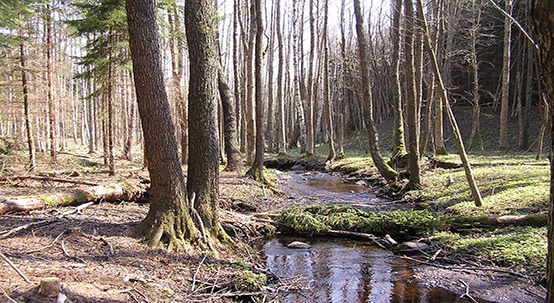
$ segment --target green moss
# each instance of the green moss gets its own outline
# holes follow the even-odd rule
[[[248,269],[245,269],[240,273],[239,282],[237,286],[238,290],[245,291],[254,291],[259,290],[263,286],[267,284],[267,276],[262,273],[255,273]]]

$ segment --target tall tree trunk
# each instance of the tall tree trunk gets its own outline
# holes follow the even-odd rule
[[[476,206],[482,206],[483,203],[480,192],[475,181],[467,155],[464,146],[461,135],[451,108],[449,103],[446,89],[442,80],[437,60],[431,44],[430,38],[424,13],[422,0],[417,0],[417,14],[420,25],[423,29],[425,46],[430,57],[434,75],[440,89],[440,93],[446,107],[447,113],[453,132],[457,144],[458,152],[462,162],[467,180]]]
[[[527,150],[529,146],[529,121],[531,113],[532,103],[532,91],[533,81],[534,61],[534,57],[533,55],[535,50],[532,42],[527,40],[526,39],[526,44],[527,48],[526,53],[526,61],[527,65],[526,69],[525,96],[525,103],[523,127],[518,146],[519,150]],[[531,0],[526,0],[526,7],[529,13],[526,24],[528,28],[531,28]]]
[[[126,160],[132,161],[132,149],[134,142],[135,123],[136,111],[135,101],[131,92],[129,92],[128,97],[130,101],[129,112],[128,129],[127,136],[125,142],[124,150],[123,154]],[[132,75],[130,72],[127,79],[132,79]],[[129,88],[125,87],[123,88],[126,90]]]
[[[443,155],[448,154],[444,143],[443,128],[444,122],[443,124],[444,103],[440,94],[436,94],[434,116],[434,149],[436,154]],[[445,34],[444,23],[445,23],[444,19],[446,3],[443,1],[437,1],[436,8],[436,19],[439,24],[437,31],[436,47],[437,51],[437,59],[444,63],[445,52],[443,46],[442,46]],[[449,77],[449,71],[447,68],[446,71],[447,77]],[[446,51],[448,53],[448,46]]]
[[[324,0],[324,10],[323,41],[322,41],[324,49],[324,89],[325,111],[326,115],[327,129],[329,140],[329,153],[326,161],[334,161],[336,157],[335,145],[334,138],[334,131],[332,115],[332,111],[330,91],[329,75],[330,71],[329,62],[329,53],[328,30],[328,20],[329,0]]]
[[[126,5],[129,34],[130,46],[137,100],[144,136],[145,151],[151,183],[150,196],[150,207],[147,216],[136,228],[135,232],[138,236],[143,237],[149,246],[156,246],[163,242],[167,242],[170,249],[179,247],[183,240],[193,243],[198,241],[198,231],[190,214],[190,205],[187,200],[183,173],[179,161],[178,152],[167,94],[165,90],[160,54],[159,39],[155,2],[147,0],[127,0]],[[201,164],[208,165],[217,160],[217,155],[208,163]],[[196,33],[190,28],[191,38]],[[197,45],[190,50],[202,48]],[[215,78],[212,87],[215,92]],[[191,58],[198,54],[193,52]]]
[[[299,62],[300,56],[298,52],[298,34],[299,30],[297,30],[298,24],[299,23],[298,18],[297,3],[293,3],[293,24],[292,29],[293,33],[292,50],[293,69],[294,95],[294,102],[296,109],[298,117],[297,123],[299,123],[299,129],[300,133],[298,141],[300,142],[300,152],[303,153],[307,151],[307,133],[305,116],[304,107],[302,100],[302,86],[300,82],[302,81],[302,77],[300,75],[301,72],[299,66]]]
[[[115,175],[115,169],[114,146],[114,109],[113,98],[114,100],[113,91],[113,81],[115,81],[114,72],[114,63],[112,63],[113,49],[115,45],[114,36],[115,34],[111,28],[109,31],[110,39],[109,37],[108,66],[108,75],[106,92],[107,96],[107,127],[108,149],[108,161],[109,175],[111,176]]]
[[[476,135],[479,141],[481,151],[484,151],[484,146],[480,126],[480,106],[479,102],[480,98],[479,91],[479,64],[477,56],[477,39],[481,13],[481,7],[479,3],[476,3],[476,0],[472,0],[472,13],[473,17],[472,26],[470,30],[470,36],[471,40],[470,49],[470,60],[473,76],[472,95],[473,99],[472,124],[472,128],[469,140],[467,145],[467,149],[470,149]]]
[[[268,103],[267,114],[267,125],[265,133],[267,134],[266,140],[269,152],[275,152],[276,145],[275,142],[275,134],[274,95],[273,71],[274,57],[274,42],[275,26],[274,7],[272,7],[271,10],[272,11],[270,20],[272,20],[271,25],[269,32],[269,40],[267,48],[269,53],[268,57],[267,66],[269,67],[267,70],[267,94],[268,98],[267,105]]]
[[[512,22],[510,18],[506,15],[504,26],[504,47],[503,58],[502,81],[501,107],[500,122],[500,131],[499,150],[506,150],[509,148],[508,141],[509,97],[510,68],[511,46],[511,28]],[[512,13],[512,0],[505,0],[505,10],[508,14]]]
[[[401,95],[402,96],[400,81],[400,72],[399,68],[400,64],[400,28],[401,24],[400,20],[402,4],[402,0],[393,0],[393,15],[391,32],[392,46],[393,47],[392,56],[393,83],[394,87],[393,92],[393,109],[394,119],[393,142],[393,151],[392,155],[393,163],[398,161],[406,152],[404,133],[402,103]]]
[[[405,20],[405,54],[406,58],[405,62],[406,68],[406,93],[407,115],[407,121],[409,136],[409,182],[406,188],[413,189],[421,188],[419,157],[419,133],[418,129],[419,120],[417,108],[417,98],[416,83],[414,67],[414,31],[415,27],[414,20],[413,4],[412,0],[404,0]]]
[[[189,109],[188,117],[190,127],[189,140],[189,160],[187,178],[187,188],[189,195],[195,194],[198,211],[210,241],[227,240],[228,237],[222,228],[218,219],[219,199],[219,160],[218,121],[217,117],[218,105],[216,94],[217,84],[218,63],[219,57],[216,37],[215,10],[211,0],[187,0],[185,6],[185,23],[190,60]]]
[[[554,101],[554,12],[551,7],[554,7],[554,0],[535,0],[533,3],[533,9],[532,13],[536,39],[539,46],[538,57],[541,64],[542,78],[543,88],[547,103]],[[549,218],[548,229],[548,240],[546,278],[547,298],[546,303],[554,303],[554,162],[551,158],[550,181]],[[549,112],[550,120],[548,127],[550,138],[550,147],[551,153],[554,149],[554,136],[552,136],[554,124],[554,106],[549,106]]]
[[[314,54],[317,48],[314,9],[314,0],[309,0],[309,17],[310,39],[310,48],[308,62],[307,87],[306,98],[301,98],[306,100],[305,104],[306,116],[305,114],[306,122],[306,138],[307,142],[306,151],[306,156],[310,156],[314,155],[315,141],[314,111],[315,95],[314,91],[315,87],[314,74]],[[301,46],[300,51],[303,55],[303,49]],[[301,80],[304,84],[304,79],[302,76]],[[301,35],[301,41],[303,40],[302,33]],[[302,89],[302,83],[301,85],[301,91]]]
[[[256,35],[255,12],[255,0],[251,0],[250,9],[250,25],[248,43],[248,47],[246,53],[246,86],[247,84],[246,93],[246,123],[247,127],[246,132],[246,142],[247,140],[246,149],[246,162],[248,166],[253,164],[255,153],[256,130],[255,119],[255,101],[254,96],[255,92],[254,67],[253,62],[254,58],[255,40]],[[256,87],[256,90],[261,89]]]
[[[276,26],[278,45],[278,64],[277,87],[278,117],[277,129],[278,135],[278,152],[283,155],[286,154],[286,146],[285,123],[285,102],[283,92],[283,81],[284,59],[283,40],[280,22],[281,18],[280,0],[276,0]]]
[[[358,40],[358,48],[362,74],[363,108],[363,115],[368,133],[369,145],[369,149],[374,163],[380,173],[386,180],[391,181],[395,180],[398,174],[386,163],[380,154],[378,143],[378,134],[372,116],[372,102],[371,89],[369,79],[368,46],[363,27],[363,22],[360,4],[360,0],[354,0],[354,9],[356,21],[356,29]]]
[[[50,5],[47,5],[45,15],[46,13],[45,27],[46,25],[46,46],[47,68],[46,74],[47,80],[47,91],[48,113],[49,126],[48,127],[49,131],[50,153],[51,158],[52,162],[57,163],[57,114],[55,101],[53,98],[52,75],[52,36],[52,25],[51,10]]]
[[[265,147],[264,141],[263,124],[264,109],[263,92],[262,88],[263,86],[263,44],[264,30],[262,10],[262,0],[253,0],[255,4],[256,37],[255,46],[255,85],[257,89],[255,93],[256,125],[256,149],[255,158],[251,168],[246,174],[250,176],[257,181],[264,183],[268,183],[263,174],[264,149]]]
[[[35,166],[35,150],[33,141],[33,137],[30,120],[29,105],[28,80],[27,82],[25,47],[24,40],[20,41],[20,54],[21,76],[21,80],[23,95],[24,114],[25,118],[25,124],[27,139],[27,143],[29,151],[29,162],[28,166],[29,170],[33,170]],[[23,27],[24,26],[20,25],[19,30],[19,37],[23,40]],[[19,12],[19,18],[21,18],[21,12]]]

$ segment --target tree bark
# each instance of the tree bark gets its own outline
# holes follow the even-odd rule
[[[159,51],[159,38],[155,2],[147,0],[127,0],[126,5],[131,54],[137,100],[141,119],[144,136],[145,154],[151,181],[150,208],[146,217],[135,230],[136,234],[144,239],[149,246],[155,246],[167,241],[170,249],[179,247],[183,239],[195,244],[198,239],[198,231],[192,219],[186,197],[186,192],[183,174],[179,161],[177,144],[167,95],[164,84],[163,75]],[[190,50],[201,48],[196,46]],[[217,162],[217,156],[213,159]]]
[[[46,35],[46,46],[47,68],[46,74],[47,80],[47,91],[48,113],[49,126],[48,127],[49,131],[50,153],[51,159],[55,164],[57,161],[57,123],[56,106],[54,98],[53,100],[52,73],[52,44],[51,40],[52,36],[51,31],[52,25],[51,14],[51,10],[50,5],[47,5],[45,15],[46,13],[46,18],[45,22],[46,30],[45,37]]]
[[[510,69],[511,45],[511,30],[512,20],[507,16],[505,16],[504,31],[504,47],[503,58],[502,81],[501,106],[500,123],[500,131],[499,150],[506,150],[509,148],[508,141],[509,95]],[[505,0],[505,9],[508,14],[512,13],[512,0]]]
[[[415,27],[414,20],[413,4],[412,0],[404,0],[405,20],[405,44],[406,88],[407,121],[409,136],[409,182],[407,186],[408,189],[416,189],[421,187],[421,182],[419,160],[419,120],[417,106],[417,95],[414,65],[414,31]]]
[[[278,126],[277,130],[278,144],[278,152],[282,155],[286,154],[286,146],[285,123],[285,102],[283,92],[283,80],[284,60],[283,39],[281,29],[281,17],[280,0],[276,0],[276,26],[278,46],[278,63],[277,86],[278,117]]]
[[[263,168],[264,150],[265,146],[264,141],[263,125],[264,107],[263,92],[261,88],[263,87],[263,44],[264,30],[262,10],[262,0],[254,0],[255,8],[256,37],[255,44],[255,84],[256,88],[255,97],[256,123],[256,145],[255,158],[251,168],[247,173],[247,174],[257,181],[264,183],[268,183],[263,174]]]
[[[551,7],[554,7],[554,0],[534,0],[532,13],[536,39],[539,46],[538,55],[541,65],[542,79],[544,93],[548,104],[554,100],[554,12]],[[550,181],[549,219],[548,222],[548,237],[546,286],[547,290],[547,303],[554,303],[554,162],[551,158]],[[554,150],[554,139],[552,135],[554,124],[554,106],[550,106],[549,111],[550,120],[548,127],[550,135],[550,151]]]
[[[247,165],[252,165],[255,155],[256,136],[255,113],[255,106],[254,91],[255,87],[254,72],[254,64],[253,66],[255,43],[256,34],[255,13],[255,7],[254,0],[252,0],[250,11],[250,23],[248,43],[246,54],[246,122],[246,157],[246,161]]]
[[[328,30],[328,20],[329,0],[324,0],[324,17],[323,42],[322,40],[324,51],[324,89],[325,111],[326,115],[327,129],[329,140],[329,153],[326,161],[334,161],[336,157],[333,122],[332,113],[331,98],[330,94],[329,65],[329,53]]]
[[[29,105],[29,98],[27,77],[26,66],[25,45],[23,40],[20,43],[20,54],[21,76],[21,80],[23,95],[23,103],[24,107],[25,123],[27,138],[27,143],[29,151],[29,162],[28,166],[29,170],[33,170],[35,166],[35,151],[31,126],[30,120]],[[23,39],[23,29],[21,24],[19,30],[19,36]],[[19,18],[21,18],[21,12],[19,12]]]
[[[189,101],[189,123],[191,127],[189,131],[189,160],[187,178],[187,188],[189,196],[196,195],[197,210],[209,242],[227,241],[228,237],[221,226],[219,220],[219,158],[218,123],[217,114],[218,110],[217,89],[217,80],[219,61],[217,42],[216,38],[217,26],[215,22],[214,7],[211,0],[187,0],[185,6],[185,23],[190,60]]]
[[[242,167],[242,156],[240,153],[238,142],[238,134],[236,126],[235,106],[233,94],[227,83],[221,67],[221,65],[218,70],[218,88],[221,99],[223,112],[224,126],[224,146],[227,157],[227,164],[224,171],[240,172]]]
[[[359,0],[354,0],[354,7],[356,22],[356,29],[358,40],[358,49],[362,73],[363,109],[363,115],[368,133],[369,145],[369,149],[374,163],[382,176],[388,181],[394,181],[398,175],[396,171],[391,168],[384,160],[380,154],[378,144],[378,135],[372,115],[372,102],[371,89],[369,79],[368,52],[367,40],[366,39],[363,27],[363,20]]]
[[[392,156],[393,162],[405,155],[406,151],[404,133],[404,125],[402,106],[400,76],[400,72],[399,68],[400,64],[400,28],[401,24],[400,20],[402,4],[402,0],[393,0],[393,15],[391,32],[392,46],[393,47],[392,54],[393,86],[394,84],[393,95],[393,109],[394,119],[393,142],[393,151]]]

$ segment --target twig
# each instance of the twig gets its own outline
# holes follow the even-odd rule
[[[151,303],[150,302],[147,296],[140,291],[136,288],[134,286],[133,290],[143,297],[143,298],[147,303]]]
[[[36,176],[12,176],[10,177],[0,177],[0,182],[10,182],[13,180],[27,180],[48,181],[58,182],[62,183],[79,184],[94,186],[98,186],[100,184],[86,181],[73,180],[61,178],[54,177]]]
[[[512,16],[507,12],[500,7],[494,0],[489,0],[495,8],[508,18],[513,22],[514,22],[516,26],[533,45],[536,49],[539,49],[539,45],[534,41],[528,33],[518,21]]]
[[[205,254],[203,258],[197,268],[194,275],[193,274],[193,279],[191,288],[191,292],[193,292],[195,287],[196,281],[196,277],[199,271],[201,266],[204,262],[208,255],[209,254]]]
[[[478,303],[469,293],[469,287],[467,283],[465,281],[461,280],[460,281],[465,287],[465,293],[460,296],[460,298],[466,297],[470,299],[472,302],[477,303]]]
[[[71,259],[73,259],[83,263],[86,263],[86,261],[81,258],[74,256],[70,256],[67,252],[64,245],[64,241],[62,239],[61,244],[61,248],[65,256]]]
[[[220,268],[218,268],[218,269],[215,280],[212,286],[210,293],[211,296],[213,293],[219,278],[220,272]]]
[[[114,254],[114,250],[112,245],[105,239],[101,237],[99,239],[104,243],[108,245],[110,250],[110,255],[113,255]]]
[[[3,290],[4,295],[10,302],[15,303],[20,303],[10,297],[7,293],[6,290]]]
[[[35,222],[33,222],[14,228],[10,230],[5,231],[0,234],[0,239],[4,239],[9,237],[14,234],[22,230],[24,230],[36,225],[44,225],[52,223],[57,220],[53,219],[46,219],[48,220],[43,220]]]
[[[4,254],[0,252],[0,257],[6,261],[23,279],[26,283],[31,284],[33,283],[16,267]]]
[[[67,232],[67,230],[65,230],[56,237],[49,245],[42,247],[38,249],[26,251],[24,252],[19,253],[21,254],[28,254],[40,251],[51,247],[56,243],[59,238]]]

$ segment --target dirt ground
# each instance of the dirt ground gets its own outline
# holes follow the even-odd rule
[[[37,292],[40,281],[47,276],[60,278],[63,293],[67,298],[66,302],[223,302],[253,299],[271,301],[275,294],[275,290],[256,280],[260,273],[268,274],[258,253],[247,248],[244,244],[256,244],[262,240],[260,231],[269,228],[253,221],[252,213],[276,210],[292,203],[283,191],[268,189],[240,175],[222,173],[220,190],[222,211],[221,218],[228,231],[235,240],[237,245],[217,256],[208,255],[201,251],[169,252],[162,248],[151,249],[136,239],[129,236],[131,230],[147,213],[149,205],[130,202],[93,204],[79,212],[61,215],[75,207],[48,208],[27,213],[10,213],[0,216],[0,251],[31,281],[27,284],[19,274],[4,261],[0,261],[0,302],[64,302],[53,298],[45,297]],[[497,302],[543,302],[544,290],[532,282],[497,274],[484,274],[447,270],[430,267],[417,267],[416,277],[430,287],[442,287],[461,294],[467,290],[460,280],[466,282],[472,296]],[[0,183],[0,197],[26,196],[75,188],[80,186],[51,182],[26,181]],[[111,179],[104,173],[76,174],[58,173],[58,177],[99,182],[103,184],[147,177],[146,171],[137,168],[123,172]],[[2,239],[2,235],[14,228],[39,220],[43,222]]]

